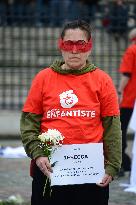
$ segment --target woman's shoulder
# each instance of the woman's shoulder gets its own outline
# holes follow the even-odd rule
[[[97,67],[95,71],[94,73],[93,71],[94,75],[98,78],[96,79],[103,79],[101,80],[106,79],[111,79],[110,75],[105,71],[101,69],[98,67]]]
[[[36,74],[36,78],[41,79],[45,79],[46,76],[50,77],[48,76],[53,73],[51,68],[50,67],[46,67],[41,70]]]
[[[50,67],[46,67],[44,68],[37,73],[40,75],[47,75],[52,72],[52,69]]]

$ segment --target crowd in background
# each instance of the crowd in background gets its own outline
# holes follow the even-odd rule
[[[19,0],[21,1],[15,0],[0,0],[0,11],[1,15],[0,24],[7,25],[20,25],[20,23],[24,25],[25,24],[34,25],[34,24],[38,25],[59,26],[65,21],[70,19],[71,20],[75,18],[79,18],[80,16],[84,14],[85,18],[89,20],[89,15],[94,17],[95,14],[98,6],[98,2],[100,2],[100,0],[95,1],[83,0],[64,0],[66,1],[60,0]],[[5,16],[9,16],[6,19]]]
[[[23,25],[50,26],[61,26],[65,21],[74,19],[81,18],[89,22],[93,22],[95,20],[97,13],[102,19],[102,25],[106,28],[108,32],[116,33],[118,28],[120,29],[120,33],[125,30],[128,22],[128,17],[131,13],[131,18],[136,23],[136,7],[134,3],[132,10],[129,3],[128,5],[125,0],[123,3],[117,3],[123,1],[106,1],[98,0],[40,0],[0,0],[0,26],[6,25],[13,26]]]

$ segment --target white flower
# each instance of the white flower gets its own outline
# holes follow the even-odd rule
[[[45,142],[45,138],[44,134],[39,135],[38,138],[42,141],[40,142]]]
[[[61,146],[62,142],[64,138],[64,137],[58,130],[54,129],[48,129],[47,132],[43,133],[40,135],[38,137],[42,143],[46,144],[48,147],[48,149],[52,148],[49,146],[57,146],[55,145]]]
[[[60,132],[58,130],[54,129],[48,129],[48,131],[46,133],[46,139],[53,143],[53,145],[55,145],[59,143],[60,140],[61,142],[64,138]]]
[[[38,136],[38,140],[39,138],[41,142],[39,145],[39,147],[43,149],[46,154],[48,153],[49,160],[51,158],[51,154],[57,149],[57,147],[61,146],[63,141],[64,137],[58,130],[54,129],[48,129],[47,132],[45,132]],[[51,180],[49,179],[48,178],[47,176],[46,181],[44,188],[43,195],[44,197],[46,187],[48,180]],[[51,165],[54,166],[55,166],[56,162],[55,162]]]

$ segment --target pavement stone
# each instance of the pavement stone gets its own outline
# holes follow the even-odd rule
[[[25,204],[30,204],[31,192],[31,184],[32,180],[30,176],[29,175],[29,167],[30,159],[28,158],[24,158],[10,159],[0,158],[0,199],[5,200],[10,196],[13,195],[20,195],[24,200]],[[120,187],[120,183],[129,183],[129,173],[125,173],[125,176],[117,179],[113,181],[110,185],[110,192],[109,205],[136,205],[136,194],[132,193],[124,192],[124,187]],[[0,145],[6,146],[10,146],[14,147],[22,145],[21,140],[0,140]],[[131,152],[133,141],[129,139],[128,146],[128,153],[131,157]]]

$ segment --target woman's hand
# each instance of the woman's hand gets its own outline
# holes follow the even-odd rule
[[[36,160],[36,164],[39,168],[46,176],[50,178],[50,173],[53,172],[51,165],[48,159],[48,157],[38,157]]]
[[[96,184],[101,187],[106,187],[110,182],[111,184],[111,182],[113,179],[113,177],[107,174],[105,174],[101,182]]]

